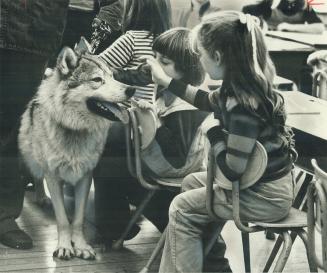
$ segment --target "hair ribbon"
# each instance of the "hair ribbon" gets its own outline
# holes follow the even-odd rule
[[[255,26],[260,26],[260,22],[259,18],[256,17],[249,14],[240,13],[239,17],[240,23],[246,25],[248,31],[251,35],[252,43],[252,51],[254,67],[255,72],[259,75],[259,76],[264,78],[264,74],[263,74],[262,70],[259,65],[257,55],[257,44],[255,30]]]

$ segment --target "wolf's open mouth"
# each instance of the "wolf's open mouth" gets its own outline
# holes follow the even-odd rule
[[[89,98],[86,103],[89,110],[94,113],[107,119],[115,121],[120,121],[124,123],[124,124],[128,123],[129,119],[128,115],[127,110],[123,109],[120,108],[118,104],[101,100],[99,99],[93,98]]]

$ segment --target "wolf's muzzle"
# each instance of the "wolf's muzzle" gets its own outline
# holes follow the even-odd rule
[[[135,93],[136,89],[133,87],[128,87],[125,92],[128,97],[132,97]]]

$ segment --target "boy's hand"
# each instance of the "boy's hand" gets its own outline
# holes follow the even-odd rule
[[[139,100],[132,99],[133,105],[134,106],[138,107],[143,110],[152,109],[153,109],[153,105],[149,102],[143,99]]]
[[[143,56],[140,60],[144,61],[150,66],[152,74],[152,80],[159,85],[160,85],[166,88],[168,87],[172,79],[172,78],[167,75],[164,71],[159,63],[155,58],[147,56]]]

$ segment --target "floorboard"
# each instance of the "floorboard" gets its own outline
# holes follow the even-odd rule
[[[28,192],[25,199],[24,208],[21,216],[18,220],[19,225],[32,236],[34,243],[34,248],[27,251],[11,249],[0,244],[0,272],[35,273],[80,272],[99,272],[122,273],[135,273],[139,272],[146,262],[159,238],[160,234],[152,224],[144,219],[140,222],[141,228],[141,232],[132,240],[126,241],[122,250],[118,251],[104,249],[103,245],[99,244],[99,238],[93,225],[87,221],[85,227],[87,240],[91,242],[97,252],[96,261],[87,261],[76,258],[69,261],[62,261],[52,257],[52,253],[57,243],[57,234],[56,225],[53,213],[50,209],[42,209],[34,204],[30,192]],[[229,259],[233,272],[240,273],[244,273],[243,264],[243,257],[241,245],[241,235],[231,220],[226,225],[222,233],[227,245],[226,257]],[[250,235],[251,255],[252,272],[261,272],[267,258],[273,246],[273,241],[266,240],[263,232]],[[304,273],[309,272],[304,247],[301,241],[297,239],[294,244],[294,246],[284,272],[291,272]],[[157,272],[159,264],[157,260],[152,272]]]

